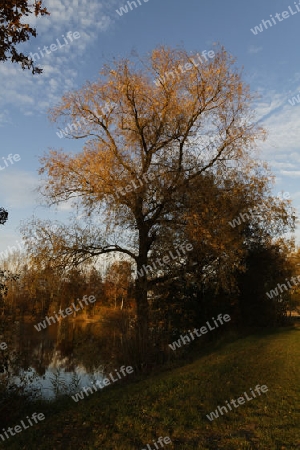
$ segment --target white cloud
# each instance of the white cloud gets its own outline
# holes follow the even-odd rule
[[[273,160],[273,161],[269,162],[273,165],[271,166],[277,168],[282,169],[291,169],[296,168],[296,165],[289,162],[278,162]]]
[[[34,190],[38,185],[38,178],[31,173],[24,171],[18,171],[16,168],[8,167],[0,172],[0,190],[1,194],[0,199],[3,204],[8,208],[22,208],[31,207],[36,205],[37,194]]]
[[[290,177],[300,177],[300,170],[296,171],[286,171],[282,170],[281,173],[282,175]]]
[[[272,156],[272,159],[279,158],[282,153],[285,153],[287,159],[291,159],[291,151],[300,148],[300,104],[299,109],[291,106],[288,102],[288,94],[285,92],[279,93],[273,90],[262,90],[261,88],[260,93],[262,97],[262,101],[256,103],[256,111],[259,122],[267,129],[268,135],[266,142],[261,145],[261,147],[268,157]]]
[[[292,198],[295,199],[300,199],[300,191],[296,191],[298,192],[294,192],[292,195]]]
[[[253,45],[250,45],[248,52],[251,54],[255,54],[263,50],[263,47],[257,47]]]
[[[0,126],[5,125],[3,124],[11,123],[10,114],[9,116],[9,111],[6,109],[0,112]]]
[[[6,232],[4,228],[1,231],[0,252],[1,253],[5,252],[8,257],[14,250],[22,250],[24,249],[24,245],[22,241],[21,236],[16,233],[12,231],[6,230]],[[0,259],[4,256],[6,255],[0,255]]]
[[[37,38],[31,38],[29,42],[19,45],[19,49],[25,54],[37,53],[41,59],[35,56],[37,66],[43,69],[43,74],[33,76],[29,70],[23,71],[19,65],[9,62],[3,63],[0,67],[0,76],[1,80],[0,91],[0,107],[2,112],[0,116],[0,123],[7,121],[4,111],[9,105],[16,106],[24,115],[29,115],[34,112],[44,113],[46,109],[59,102],[63,93],[76,88],[76,83],[78,60],[85,55],[89,47],[96,39],[99,32],[105,32],[113,23],[114,9],[115,0],[108,3],[96,0],[46,0],[44,3],[51,15],[36,18],[33,14],[27,18],[28,23],[37,28]],[[47,55],[44,46],[49,48],[51,44],[57,44],[57,38],[63,46],[65,42],[62,36],[66,36],[69,31],[80,33],[80,38],[72,41]],[[45,56],[40,56],[42,51]]]

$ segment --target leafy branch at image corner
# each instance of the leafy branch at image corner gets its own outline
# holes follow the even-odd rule
[[[23,71],[25,69],[32,70],[32,74],[41,73],[42,69],[34,66],[34,61],[15,48],[20,43],[28,41],[32,36],[36,38],[37,34],[36,29],[31,27],[25,20],[27,16],[34,13],[35,17],[42,16],[50,14],[46,8],[42,8],[42,0],[39,1],[35,0],[34,4],[30,4],[28,0],[0,0],[0,61],[5,61],[9,60],[13,63],[21,63]]]

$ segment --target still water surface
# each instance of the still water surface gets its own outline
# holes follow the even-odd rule
[[[121,333],[111,324],[107,321],[94,322],[74,321],[63,320],[59,323],[50,326],[44,330],[37,332],[33,325],[29,323],[15,322],[6,327],[1,336],[1,341],[5,341],[8,345],[8,350],[10,354],[16,355],[14,367],[14,375],[13,380],[18,384],[24,379],[29,383],[26,390],[32,392],[37,390],[40,396],[47,399],[54,398],[57,392],[68,393],[72,387],[74,392],[79,390],[83,387],[103,378],[103,371],[108,371],[118,367],[119,361],[115,349],[121,338]]]

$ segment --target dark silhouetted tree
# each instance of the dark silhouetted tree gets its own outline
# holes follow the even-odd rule
[[[0,224],[2,225],[7,221],[8,217],[8,213],[5,209],[1,207],[0,210]]]

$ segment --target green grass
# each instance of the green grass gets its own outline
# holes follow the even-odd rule
[[[41,403],[32,407],[32,411],[43,412],[46,417],[44,421],[6,441],[1,448],[14,449],[67,449],[142,450],[159,437],[169,436],[173,443],[162,447],[166,450],[176,449],[181,450],[242,450],[259,449],[263,450],[300,449],[300,328],[290,328],[250,336],[223,345],[212,353],[203,355],[193,363],[125,385],[116,384],[75,403],[70,399],[50,404]],[[268,386],[268,392],[211,422],[205,416],[228,400],[237,398],[258,384]],[[17,420],[11,426],[17,425]]]

